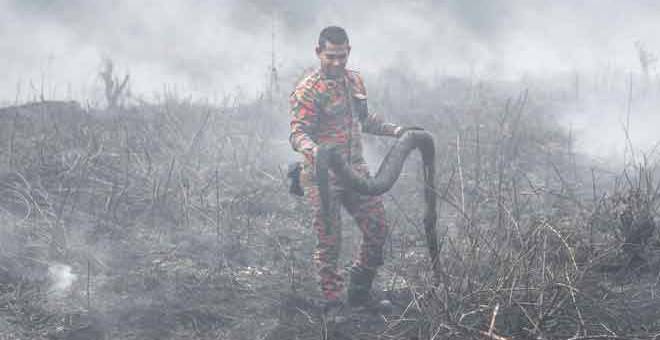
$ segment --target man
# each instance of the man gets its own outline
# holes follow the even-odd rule
[[[381,197],[361,195],[349,188],[341,186],[334,174],[330,173],[330,217],[327,221],[323,219],[318,188],[313,171],[316,152],[320,144],[328,143],[337,144],[344,159],[352,164],[353,169],[365,176],[369,176],[368,168],[362,155],[361,132],[385,136],[396,137],[404,130],[397,125],[385,123],[380,117],[368,111],[366,90],[359,73],[345,69],[351,48],[345,29],[331,25],[321,31],[316,52],[320,62],[320,68],[308,75],[298,83],[290,98],[292,116],[290,142],[294,150],[303,154],[305,158],[302,177],[303,185],[313,212],[313,222],[318,238],[315,261],[318,266],[321,290],[327,305],[341,305],[341,294],[343,287],[343,277],[337,272],[341,238],[340,211],[341,204],[356,221],[363,235],[359,255],[350,271],[350,279],[347,291],[349,305],[356,307],[367,305],[370,301],[370,289],[378,267],[383,264],[383,247],[388,231],[384,215],[384,207]]]

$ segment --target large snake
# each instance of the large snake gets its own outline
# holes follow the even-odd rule
[[[432,263],[432,267],[435,278],[439,277],[438,258],[438,247],[436,227],[437,214],[436,209],[436,192],[434,183],[435,167],[435,147],[432,135],[424,130],[411,130],[403,133],[388,153],[381,164],[375,176],[371,177],[365,177],[355,172],[352,168],[341,156],[336,145],[321,145],[317,151],[316,160],[316,172],[323,216],[329,220],[330,203],[329,196],[329,174],[328,169],[332,169],[343,186],[348,187],[362,194],[376,196],[384,193],[390,190],[399,177],[404,163],[409,154],[415,149],[419,150],[423,160],[425,210],[423,220],[429,253]]]

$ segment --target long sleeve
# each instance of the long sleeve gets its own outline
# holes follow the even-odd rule
[[[366,117],[362,123],[362,131],[366,133],[377,135],[385,136],[396,137],[396,132],[399,126],[395,124],[391,123],[386,123],[380,116],[375,113],[367,113]]]
[[[318,110],[315,101],[313,88],[305,87],[299,87],[290,95],[290,103],[292,119],[290,124],[291,130],[289,140],[291,145],[294,150],[301,153],[306,157],[308,161],[313,161],[313,151],[317,144],[312,137],[314,131],[318,129]]]
[[[384,122],[383,118],[375,113],[369,111],[367,103],[367,99],[366,88],[362,79],[357,73],[353,73],[351,78],[352,86],[352,92],[354,103],[354,108],[358,115],[359,115],[362,126],[362,131],[366,133],[383,136],[396,137],[396,132],[399,127],[398,125]]]

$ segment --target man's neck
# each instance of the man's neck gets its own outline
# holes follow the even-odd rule
[[[320,71],[322,78],[331,80],[340,81],[344,79],[346,74],[346,70],[343,70],[340,74],[336,75],[330,75],[326,73],[323,69],[320,69]]]

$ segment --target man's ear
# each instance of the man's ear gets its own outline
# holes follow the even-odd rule
[[[319,46],[318,45],[315,49],[316,55],[320,57],[320,55],[322,51],[321,47]]]
[[[350,55],[351,47],[352,46],[348,45],[348,49],[347,54]]]

